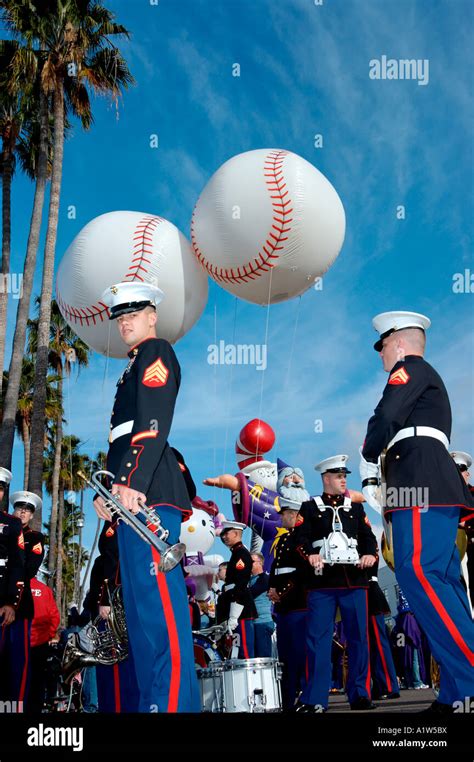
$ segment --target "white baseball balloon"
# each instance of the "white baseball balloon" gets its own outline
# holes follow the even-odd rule
[[[151,282],[160,287],[165,295],[158,309],[157,335],[174,343],[191,329],[202,313],[206,305],[208,289],[207,277],[195,259],[190,243],[174,224],[155,215],[128,211],[116,211],[99,216],[88,223],[75,238],[65,253],[58,269],[56,288],[56,298],[63,317],[78,335],[97,352],[118,358],[126,356],[127,348],[120,338],[114,321],[109,321],[107,307],[98,300],[106,287],[121,281]]]
[[[191,238],[195,254],[205,271],[223,288],[245,300],[262,305],[283,301],[302,294],[330,267],[340,252],[345,235],[345,215],[342,203],[335,189],[323,174],[305,159],[289,151],[277,149],[259,149],[240,154],[225,162],[210,179],[196,203],[191,224]]]

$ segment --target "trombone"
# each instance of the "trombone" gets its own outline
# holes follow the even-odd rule
[[[115,518],[132,528],[141,538],[157,551],[160,557],[157,569],[161,572],[168,572],[178,565],[185,553],[186,547],[184,543],[177,543],[171,546],[166,541],[170,533],[162,526],[160,517],[154,510],[139,502],[139,511],[136,515],[124,507],[117,497],[110,492],[100,481],[101,476],[109,477],[113,482],[114,474],[105,470],[100,470],[93,473],[90,480],[82,471],[77,471],[78,476],[101,497],[104,499],[107,508]]]

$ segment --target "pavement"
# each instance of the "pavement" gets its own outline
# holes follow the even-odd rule
[[[417,713],[429,707],[436,698],[432,688],[416,690],[412,689],[400,690],[400,699],[380,700],[374,701],[378,707],[374,710],[353,712],[353,714],[367,714],[374,715],[378,713]],[[329,698],[329,707],[328,712],[335,713],[351,712],[350,707],[345,694],[331,694]]]

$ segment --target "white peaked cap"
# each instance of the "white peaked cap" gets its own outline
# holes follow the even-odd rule
[[[122,314],[143,309],[147,306],[152,306],[156,307],[164,298],[164,294],[162,290],[155,285],[150,283],[141,283],[134,281],[117,283],[107,288],[102,295],[100,301],[108,307],[109,311],[110,319],[114,319]]]
[[[468,453],[460,451],[454,451],[450,453],[450,454],[453,459],[458,466],[465,466],[469,469],[472,464],[472,457]]]
[[[315,470],[319,471],[322,474],[328,472],[339,473],[337,472],[351,473],[347,468],[346,464],[349,458],[349,456],[345,454],[339,454],[325,459],[315,465]]]
[[[10,497],[10,502],[14,509],[17,503],[26,503],[32,506],[34,510],[42,508],[42,502],[41,498],[34,493],[27,491],[15,491]]]
[[[430,327],[431,323],[429,318],[419,313],[404,311],[394,311],[377,314],[373,319],[372,322],[374,328],[379,334],[379,339],[373,346],[376,351],[380,352],[382,348],[382,340],[394,332],[409,328],[418,328],[425,331]]]
[[[242,530],[242,531],[246,529],[246,524],[240,523],[242,522],[232,521],[223,521],[222,523],[221,538],[223,533],[227,530],[231,529]]]
[[[6,485],[10,484],[12,477],[12,472],[7,469],[3,467],[0,467],[0,482],[2,482],[6,484]]]

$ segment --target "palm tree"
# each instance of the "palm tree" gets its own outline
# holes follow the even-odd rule
[[[65,502],[65,491],[75,492],[82,489],[84,485],[81,479],[77,476],[77,472],[87,467],[88,457],[79,452],[80,439],[73,435],[63,437],[61,449],[58,476],[58,506],[56,526],[53,525],[53,513],[51,514],[49,544],[48,565],[49,571],[56,569],[55,580],[51,575],[50,580],[50,586],[55,585],[56,600],[59,608],[62,600],[63,588],[62,580],[63,572],[63,550],[62,543]],[[44,470],[43,474],[46,490],[51,496],[56,486],[52,480],[56,477],[56,444],[57,438],[53,427],[49,448],[44,459]]]
[[[11,184],[15,166],[15,153],[23,119],[20,95],[17,90],[12,94],[7,91],[6,84],[7,71],[13,54],[17,46],[15,42],[8,40],[1,40],[0,46],[0,134],[2,141],[1,166],[2,188],[2,249],[1,272],[2,281],[0,289],[0,371],[3,371],[4,359],[8,294],[6,286],[6,279],[10,271],[11,237]]]
[[[24,357],[18,402],[16,421],[16,430],[23,442],[24,450],[24,476],[23,489],[28,490],[28,480],[30,448],[31,413],[33,408],[34,370],[34,362],[32,357]],[[58,376],[51,374],[47,378],[47,388],[45,412],[48,421],[55,420],[62,416],[62,402],[57,388]],[[6,380],[9,374],[5,372]],[[38,525],[41,526],[41,520]]]
[[[38,328],[38,348],[36,368],[35,395],[32,419],[32,452],[29,483],[32,490],[40,493],[42,484],[42,453],[40,444],[44,427],[44,384],[48,362],[48,340],[63,159],[65,113],[68,107],[77,115],[86,129],[91,125],[92,117],[89,90],[102,94],[109,94],[116,102],[123,87],[127,87],[133,81],[122,55],[111,39],[115,37],[129,36],[127,30],[114,22],[114,14],[93,0],[53,0],[48,3],[35,3],[36,13],[24,19],[24,4],[17,0],[4,0],[7,11],[7,21],[12,29],[27,40],[36,38],[45,55],[45,61],[41,73],[42,86],[52,98],[54,123],[53,140],[53,160],[47,230],[44,256],[40,314]]]
[[[90,353],[88,346],[80,339],[63,319],[56,301],[52,300],[51,311],[48,360],[49,366],[57,376],[57,394],[62,406],[63,394],[63,382],[64,374],[69,376],[75,364],[78,375],[82,366],[87,366]],[[58,504],[60,456],[63,436],[62,423],[62,409],[55,420],[55,466],[53,477],[51,520],[52,528],[56,528]],[[38,341],[38,319],[29,321],[28,353],[37,355]],[[41,527],[41,515],[37,518],[35,513],[35,522]]]
[[[39,85],[37,74],[36,57],[30,46],[23,51],[24,64],[23,69],[13,78],[13,62],[7,70],[10,91],[37,93],[37,109],[32,111],[37,126],[36,131],[31,125],[23,124],[26,133],[23,143],[22,163],[30,175],[33,171],[35,178],[35,189],[27,247],[23,270],[22,290],[18,305],[12,351],[8,377],[8,386],[3,396],[3,420],[0,435],[0,462],[7,468],[11,467],[12,453],[15,429],[16,413],[21,378],[29,309],[38,248],[46,185],[49,172],[48,160],[49,152],[49,112],[47,95]],[[0,0],[0,7],[4,8],[4,0]],[[32,138],[38,142],[34,146],[31,142]]]
[[[24,470],[23,489],[28,490],[28,478],[30,443],[30,434],[31,414],[33,406],[34,368],[34,360],[30,357],[25,357],[23,361],[16,419],[16,432],[22,441],[24,450]],[[51,421],[55,421],[61,413],[61,402],[58,396],[57,385],[58,377],[51,374],[47,376],[47,390],[46,407],[47,425],[49,429]],[[8,371],[4,371],[2,387],[4,393],[8,384]],[[0,421],[2,417],[3,411],[0,405]]]
[[[101,527],[101,520],[98,518],[95,535],[89,556],[88,563],[83,578],[82,583],[79,588],[78,604],[82,601],[86,582],[88,581],[92,560],[98,540]],[[91,475],[97,471],[106,469],[107,454],[103,451],[99,451],[94,459],[89,459],[85,471],[90,480]],[[83,494],[81,493],[81,499]]]
[[[12,78],[14,82],[28,65],[35,73],[40,72],[41,92],[46,101],[52,100],[54,125],[53,156],[50,199],[44,259],[39,323],[34,406],[32,420],[32,454],[30,464],[30,489],[40,495],[42,484],[42,440],[44,425],[45,380],[48,363],[48,340],[56,239],[63,160],[64,126],[68,111],[79,118],[85,130],[91,126],[92,118],[89,91],[111,95],[116,102],[123,88],[133,83],[133,79],[119,50],[111,41],[111,37],[128,36],[127,30],[114,22],[114,14],[97,2],[84,0],[0,0],[6,24],[25,44],[12,59]],[[4,418],[6,426],[0,439],[0,460],[10,463],[13,438],[10,421],[16,402],[18,383],[15,377],[16,384],[8,395]],[[11,361],[19,362],[17,354]],[[10,369],[10,384],[14,378]]]
[[[85,562],[89,560],[89,552],[81,546],[81,541],[77,542],[73,539],[77,534],[77,528],[80,523],[81,509],[75,503],[64,499],[64,518],[62,536],[60,545],[62,558],[62,590],[60,611],[61,617],[61,624],[65,624],[67,611],[67,602],[74,600],[80,611],[80,602],[78,595],[77,579]],[[45,524],[46,530],[46,543],[49,547],[50,533],[50,524]]]

